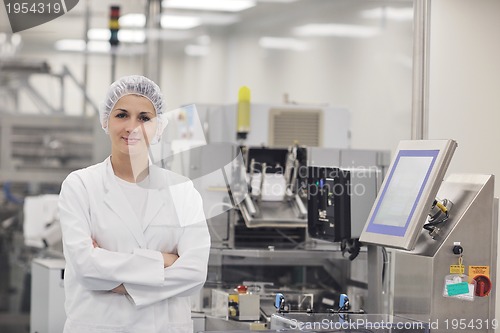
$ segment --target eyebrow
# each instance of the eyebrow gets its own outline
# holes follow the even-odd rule
[[[121,108],[117,108],[112,111],[115,111],[125,112],[129,113],[128,110]],[[151,111],[141,111],[139,114],[141,115],[149,113],[154,115],[155,114]]]

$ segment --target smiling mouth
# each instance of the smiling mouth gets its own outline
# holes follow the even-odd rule
[[[137,144],[140,140],[139,138],[132,138],[122,137],[122,141],[123,139],[127,145],[133,145]]]

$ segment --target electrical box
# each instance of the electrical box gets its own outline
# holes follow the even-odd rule
[[[311,237],[336,242],[349,239],[354,239],[359,237],[375,200],[381,180],[380,170],[376,168],[358,168],[348,169],[332,167],[321,167],[309,166],[308,171],[307,193],[308,197],[308,231]]]

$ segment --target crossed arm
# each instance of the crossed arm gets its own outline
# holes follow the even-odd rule
[[[177,254],[173,254],[165,252],[162,252],[163,262],[164,268],[170,267],[179,257]],[[110,290],[110,291],[118,294],[127,295],[128,293],[123,283],[116,287]],[[93,239],[92,240],[92,244],[94,248],[100,248],[100,247],[97,242]]]

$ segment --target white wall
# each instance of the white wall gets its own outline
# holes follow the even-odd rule
[[[458,147],[447,173],[462,172],[496,174],[495,195],[500,196],[500,155],[498,145],[500,141],[500,18],[500,0],[433,0],[431,8],[430,86],[429,113],[430,122],[429,139],[452,138],[458,141]],[[496,287],[496,319],[500,318],[500,294],[498,290],[499,280],[497,275]]]
[[[454,138],[458,143],[458,147],[448,172],[470,172],[500,175],[500,155],[498,147],[500,140],[500,60],[500,0],[433,0],[431,11],[430,84],[429,107],[429,138]],[[500,181],[496,181],[496,196],[500,196]]]

